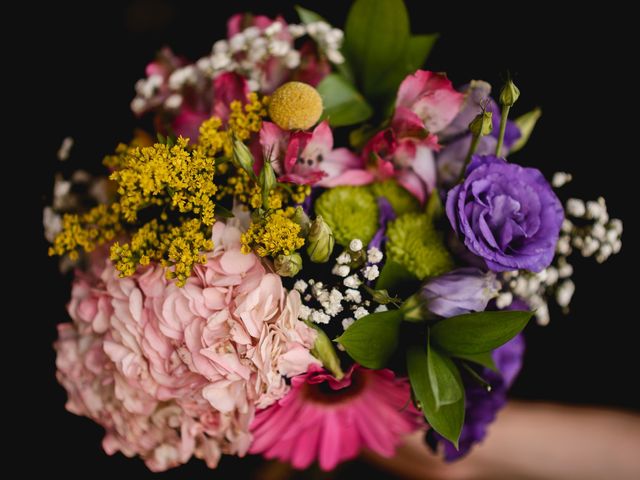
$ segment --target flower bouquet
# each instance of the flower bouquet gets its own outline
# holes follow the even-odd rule
[[[567,309],[574,290],[568,258],[574,249],[601,262],[620,250],[621,222],[608,216],[604,201],[568,200],[564,209],[555,191],[571,178],[559,171],[550,184],[539,170],[516,165],[509,156],[525,145],[541,112],[536,110],[510,120],[510,111],[521,93],[510,79],[493,99],[489,83],[473,80],[457,89],[444,74],[421,69],[437,36],[412,34],[402,0],[356,0],[342,32],[311,11],[298,7],[299,23],[239,13],[228,21],[228,38],[216,42],[211,53],[192,64],[165,47],[146,68],[146,77],[137,82],[131,108],[136,115],[153,114],[156,133],[139,132],[103,160],[108,173],[99,178],[78,170],[71,178],[56,178],[53,204],[44,211],[45,233],[51,243],[50,252],[75,271],[69,311],[72,321],[60,325],[56,344],[58,379],[68,393],[67,410],[91,418],[105,428],[104,451],[141,457],[152,471],[162,471],[200,457],[213,469],[223,455],[263,454],[304,469],[316,461],[327,471],[366,448],[389,457],[406,434],[423,428],[428,443],[450,461],[463,455],[483,437],[520,369],[524,344],[520,333],[532,317],[547,324],[549,297]],[[67,139],[58,155],[68,157],[71,141]]]

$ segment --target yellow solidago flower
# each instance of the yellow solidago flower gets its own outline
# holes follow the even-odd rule
[[[260,256],[275,256],[279,254],[290,255],[304,245],[304,239],[299,236],[301,227],[291,219],[295,213],[295,209],[291,207],[284,209],[275,210],[266,215],[263,219],[258,222],[252,223],[248,230],[241,236],[242,252],[246,254],[253,251]]]

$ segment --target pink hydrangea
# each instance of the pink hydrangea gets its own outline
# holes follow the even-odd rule
[[[255,437],[250,452],[263,454],[267,458],[290,462],[295,468],[304,469],[317,459],[322,470],[331,470],[339,463],[355,457],[365,447],[385,457],[391,457],[403,436],[417,429],[423,424],[421,414],[412,406],[409,383],[406,379],[396,379],[390,370],[368,370],[356,365],[349,370],[343,379],[339,381],[319,367],[312,366],[307,374],[292,378],[292,390],[275,405],[259,412],[250,427]]]
[[[300,306],[299,293],[285,291],[278,275],[268,272],[257,256],[240,252],[240,230],[218,221],[213,230],[214,251],[209,254],[205,265],[199,266],[182,289],[165,279],[164,268],[154,266],[122,280],[108,260],[94,274],[77,276],[68,310],[74,323],[60,325],[57,349],[58,378],[69,393],[68,409],[74,413],[87,416],[104,426],[107,432],[103,445],[108,454],[120,451],[129,456],[140,455],[151,470],[159,471],[184,463],[193,455],[205,459],[209,467],[215,467],[222,452],[244,456],[251,442],[249,427],[256,408],[265,408],[285,396],[290,388],[284,378],[305,373],[310,365],[318,363],[309,352],[315,340],[315,332],[297,319]]]

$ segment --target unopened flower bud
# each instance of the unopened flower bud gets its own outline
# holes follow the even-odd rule
[[[475,117],[473,121],[469,125],[469,129],[474,136],[485,136],[490,134],[492,130],[492,112],[488,111],[483,111]]]
[[[510,107],[514,105],[520,96],[520,92],[511,79],[509,79],[505,84],[500,94],[499,100],[502,106]]]
[[[237,166],[241,168],[255,181],[256,177],[253,168],[254,159],[248,147],[242,142],[238,140],[234,140],[233,157],[234,162]]]
[[[293,277],[299,273],[302,268],[302,258],[298,253],[294,253],[290,255],[285,255],[281,254],[277,256],[274,262],[275,270],[278,275],[285,277]]]
[[[315,220],[312,222],[307,239],[308,245],[307,252],[312,262],[317,263],[323,263],[328,261],[333,251],[335,240],[331,229],[327,223],[323,220],[322,216],[317,216]]]
[[[266,160],[260,173],[259,183],[262,188],[263,208],[269,208],[269,195],[271,191],[275,186],[277,182],[274,170],[270,162],[267,161]]]
[[[290,219],[301,227],[300,236],[304,237],[306,238],[309,232],[310,226],[311,226],[311,222],[308,216],[300,206],[296,207],[294,215]]]

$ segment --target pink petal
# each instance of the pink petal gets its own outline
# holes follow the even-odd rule
[[[220,259],[220,265],[224,270],[227,273],[232,275],[244,273],[251,269],[256,261],[255,255],[249,254],[244,254],[239,250],[229,250],[224,253]]]
[[[392,121],[392,127],[399,137],[412,136],[421,137],[425,132],[425,126],[421,118],[415,113],[407,107],[400,106],[396,108]]]
[[[186,138],[190,138],[191,142],[196,142],[199,137],[199,128],[202,123],[209,118],[209,115],[205,113],[195,111],[185,106],[174,120],[172,124],[172,127],[176,135]]]
[[[230,110],[229,106],[233,100],[239,100],[245,103],[250,90],[244,77],[232,72],[225,72],[217,77],[213,83],[213,103],[212,114],[218,117],[224,121],[228,120]]]
[[[418,176],[413,171],[409,170],[403,170],[396,177],[399,184],[407,190],[423,204],[426,199],[426,187]]]

